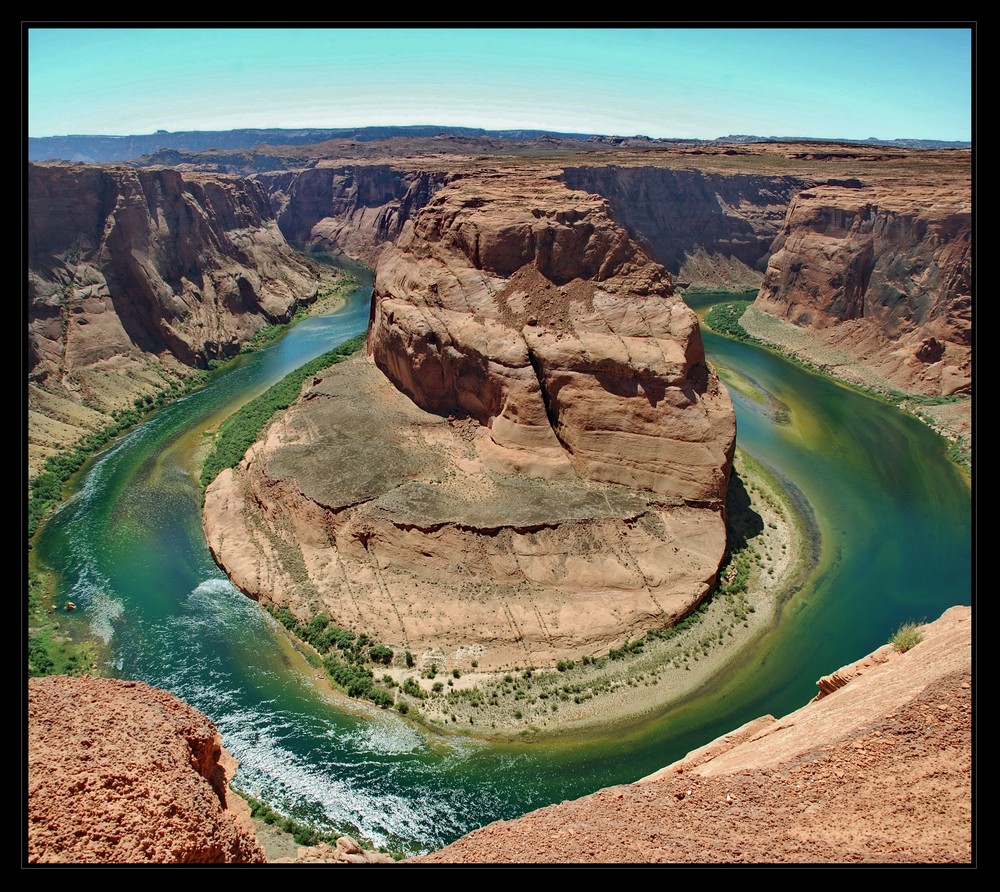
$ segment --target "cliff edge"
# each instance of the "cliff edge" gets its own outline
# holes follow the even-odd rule
[[[823,357],[820,364],[838,366],[854,360],[880,376],[892,387],[936,397],[969,394],[972,386],[972,207],[968,181],[914,179],[911,183],[835,181],[800,191],[790,204],[784,226],[776,238],[755,307],[813,333],[811,349],[808,341],[796,350],[809,358],[819,350],[844,352],[844,361]],[[787,338],[756,323],[751,332],[781,344]]]
[[[171,694],[137,682],[53,676],[28,680],[28,810],[27,860],[32,863],[262,863],[267,861],[254,833],[248,805],[227,787],[238,765],[222,747],[219,732],[207,717]]]
[[[846,683],[784,718],[760,717],[639,782],[605,789],[589,796],[538,810],[516,820],[493,823],[418,861],[436,863],[606,862],[611,863],[785,863],[790,862],[971,863],[972,856],[971,608],[955,607],[924,628],[925,640],[903,655],[886,648],[838,673]],[[819,683],[823,691],[833,687],[828,677]]]
[[[239,177],[161,169],[33,164],[28,167],[28,385],[30,458],[33,471],[54,451],[110,423],[112,413],[191,374],[190,369],[236,354],[243,343],[265,324],[288,321],[298,302],[316,298],[318,275],[286,242],[275,221],[267,195],[259,184]]]

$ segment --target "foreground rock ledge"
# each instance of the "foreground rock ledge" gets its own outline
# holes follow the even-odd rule
[[[173,695],[140,683],[104,679],[56,676],[29,679],[28,694],[28,861],[34,863],[262,863],[267,860],[257,841],[247,804],[227,787],[236,770],[236,762],[222,747],[219,732],[208,718]]]
[[[904,655],[884,649],[836,674],[848,683],[782,719],[759,718],[637,783],[604,789],[598,793],[486,827],[419,861],[468,863],[575,862],[757,863],[776,862],[970,863],[972,859],[971,686],[971,609],[956,606],[925,628],[926,640]]]
[[[669,277],[613,220],[604,198],[568,189],[552,171],[530,169],[468,175],[440,189],[378,261],[369,338],[370,362],[345,363],[320,376],[233,471],[225,471],[207,490],[203,523],[215,558],[246,593],[307,620],[318,613],[450,669],[543,665],[604,651],[636,633],[675,622],[693,608],[714,582],[725,549],[724,502],[736,434],[732,403],[705,359],[696,317],[673,292]]]

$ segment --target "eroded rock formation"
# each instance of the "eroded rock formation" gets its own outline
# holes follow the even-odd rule
[[[32,863],[263,863],[266,859],[254,834],[248,805],[227,787],[237,763],[222,747],[219,732],[208,718],[171,694],[136,682],[55,676],[28,680],[28,860]]]
[[[551,171],[528,168],[464,176],[438,191],[395,243],[383,251],[377,270],[368,348],[373,363],[347,363],[318,378],[236,470],[224,472],[206,493],[205,526],[212,552],[244,592],[305,617],[324,611],[336,622],[446,662],[472,649],[482,668],[549,663],[566,656],[596,653],[634,633],[678,620],[693,607],[713,583],[725,546],[723,507],[736,427],[731,402],[706,363],[695,316],[672,292],[670,278],[611,219],[604,199],[568,189]]]
[[[107,424],[109,413],[185,374],[185,367],[205,366],[211,358],[230,356],[262,325],[288,319],[297,301],[311,299],[316,293],[316,276],[287,244],[274,220],[266,193],[259,185],[237,177],[109,167],[29,165],[28,305],[29,432],[40,456],[55,444],[73,442],[82,430]]]
[[[288,240],[313,250],[337,250],[374,265],[383,247],[397,238],[405,225],[450,177],[444,172],[404,170],[385,164],[320,165],[306,170],[260,174],[256,178],[268,192],[279,227]]]
[[[618,221],[647,248],[651,256],[668,269],[677,283],[695,290],[756,290],[760,285],[774,239],[780,231],[792,196],[813,182],[796,176],[726,174],[691,169],[675,170],[652,167],[623,167],[606,165],[599,167],[566,167],[563,176],[569,187],[605,195]]]
[[[968,393],[971,387],[971,194],[967,185],[887,184],[864,185],[858,181],[848,185],[819,185],[798,193],[791,205],[783,228],[777,239],[755,306],[804,328],[818,330],[821,343],[856,355],[899,388],[931,394]]]
[[[829,694],[778,720],[768,716],[754,720],[637,783],[609,788],[580,799],[544,808],[516,820],[493,823],[420,860],[437,863],[605,862],[610,863],[786,863],[791,862],[972,863],[971,610],[956,606],[925,628],[926,640],[908,652],[860,662],[833,675],[849,681]]]

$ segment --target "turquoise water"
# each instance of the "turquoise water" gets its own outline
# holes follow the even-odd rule
[[[744,659],[697,696],[655,718],[601,738],[567,742],[491,744],[427,734],[391,712],[331,702],[311,681],[311,672],[268,616],[233,587],[211,559],[201,531],[195,469],[204,431],[293,368],[363,330],[368,320],[368,289],[359,290],[332,316],[305,320],[265,351],[238,358],[205,388],[166,407],[87,465],[76,494],[48,523],[35,546],[39,559],[59,576],[59,600],[73,600],[81,609],[66,622],[85,624],[106,640],[114,673],[171,690],[212,717],[241,766],[237,782],[289,814],[412,851],[437,847],[482,824],[643,776],[762,712],[781,714],[801,705],[815,693],[815,679],[883,643],[896,626],[909,619],[934,618],[950,605],[970,602],[970,496],[967,482],[946,458],[944,441],[911,417],[751,346],[704,334],[710,359],[737,370],[773,401],[765,406],[734,393],[741,446],[796,487],[812,507],[821,539],[817,569],[781,612],[780,621]],[[774,421],[774,401],[787,410],[787,424]]]

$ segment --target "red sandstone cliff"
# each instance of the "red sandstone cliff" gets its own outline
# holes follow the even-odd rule
[[[233,355],[247,338],[267,323],[287,320],[297,301],[311,299],[316,293],[316,276],[289,247],[274,221],[265,191],[258,185],[238,177],[110,167],[30,165],[28,175],[28,310],[29,434],[41,453],[55,444],[73,442],[82,430],[108,422],[107,414],[183,375],[185,366],[205,366],[210,358]]]
[[[971,191],[960,184],[880,183],[873,186],[820,185],[800,192],[789,207],[787,219],[775,242],[756,306],[802,327],[819,330],[818,341],[847,350],[899,388],[933,394],[968,393],[971,387],[971,315],[972,293],[971,252]]]
[[[795,176],[732,174],[686,169],[676,170],[653,167],[623,167],[606,165],[598,167],[566,167],[562,177],[570,187],[605,196],[616,218],[672,275],[676,283],[698,290],[757,290],[770,254],[771,244],[781,229],[789,203],[795,194],[813,181]]]
[[[969,607],[954,607],[925,628],[926,639],[906,654],[884,653],[838,673],[848,683],[779,720],[769,716],[752,721],[637,783],[608,788],[577,800],[543,808],[518,819],[492,824],[419,861],[437,863],[820,863],[970,863],[972,858],[971,613]]]
[[[315,168],[296,171],[258,174],[255,178],[267,191],[280,229],[288,240],[314,250],[337,250],[374,265],[383,247],[397,238],[403,227],[451,176],[441,171],[407,171],[384,164],[327,165],[321,162]]]
[[[245,592],[304,617],[323,611],[339,623],[450,664],[472,654],[483,668],[545,663],[604,650],[630,635],[678,620],[702,598],[714,580],[725,546],[723,508],[735,433],[733,405],[705,360],[695,315],[673,293],[669,278],[611,218],[603,198],[566,188],[554,171],[525,167],[464,175],[438,191],[378,261],[368,346],[373,362],[340,365],[308,385],[303,399],[280,419],[234,471],[225,471],[205,494],[205,529],[215,557]]]
[[[218,730],[205,716],[171,694],[136,682],[55,676],[28,680],[28,862],[35,863],[262,863],[267,861],[255,835],[247,804],[227,788],[237,764],[222,747]]]

